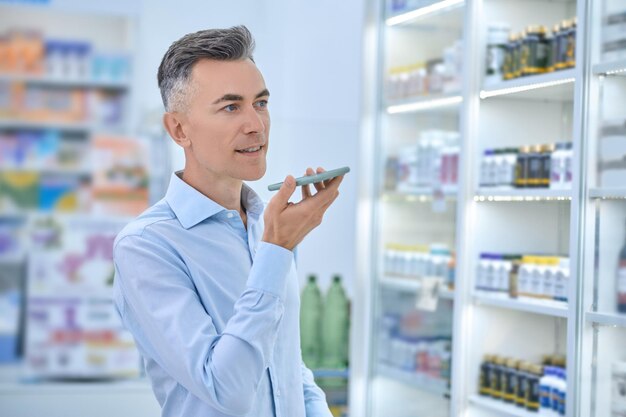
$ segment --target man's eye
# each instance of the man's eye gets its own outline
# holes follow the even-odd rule
[[[228,112],[235,112],[233,111],[237,110],[237,105],[235,104],[232,104],[225,106],[223,109]]]
[[[258,107],[262,108],[266,108],[268,105],[268,100],[261,100],[256,103]]]

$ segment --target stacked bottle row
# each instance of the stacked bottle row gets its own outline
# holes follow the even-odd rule
[[[561,356],[544,355],[541,365],[516,359],[486,354],[480,368],[479,395],[488,396],[536,413],[542,416],[556,417],[565,415],[566,394],[567,392],[565,358]]]
[[[67,80],[91,80],[124,81],[128,80],[130,75],[130,57],[122,53],[112,54],[95,51],[93,46],[90,42],[81,40],[68,40],[46,39],[39,31],[13,31],[0,35],[0,73],[8,73],[38,75]]]
[[[549,299],[559,301],[568,301],[570,275],[569,258],[556,256],[503,254],[489,253],[481,253],[477,268],[475,287],[479,290],[507,294],[512,298],[525,297],[541,299]]]
[[[534,188],[571,189],[573,176],[573,159],[572,142],[545,145],[525,146],[517,148],[486,149],[483,153],[480,171],[480,187],[517,188]]]
[[[379,335],[378,358],[381,363],[396,369],[412,374],[420,375],[442,380],[449,381],[451,368],[451,338],[449,334],[438,334],[440,328],[433,316],[412,311],[403,315],[391,314],[385,314],[381,319],[381,327]],[[409,329],[412,323],[419,323],[420,328],[419,332]]]
[[[459,136],[458,132],[436,130],[421,131],[417,144],[402,148],[397,156],[391,156],[387,158],[385,178],[385,189],[390,190],[395,190],[408,192],[415,189],[432,188],[436,187],[453,188],[458,185],[459,141]]]
[[[301,301],[300,326],[301,330],[301,346],[303,361],[311,369],[323,368],[336,369],[344,369],[348,366],[349,338],[349,302],[344,290],[339,276],[335,276],[323,300],[315,275],[309,275],[307,283],[302,292]]]
[[[451,287],[453,287],[455,271],[455,255],[445,244],[416,245],[387,244],[384,255],[384,273],[389,276],[412,277],[414,278],[428,276],[441,277]]]
[[[432,94],[455,92],[460,91],[460,80],[462,68],[462,40],[457,40],[454,44],[444,49],[443,57],[406,66],[390,68],[386,81],[387,100],[397,100]]]
[[[544,26],[538,25],[530,25],[523,31],[519,33],[510,33],[510,27],[507,23],[491,24],[488,29],[487,63],[486,68],[486,81],[490,83],[517,78],[523,76],[535,75],[575,67],[576,34],[577,20],[573,18],[554,25],[552,32]]]

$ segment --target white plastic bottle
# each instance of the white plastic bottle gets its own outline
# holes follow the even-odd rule
[[[539,400],[540,404],[539,415],[547,417],[555,417],[553,406],[553,393],[556,389],[557,383],[555,368],[551,366],[545,366],[544,371],[544,375],[540,378],[539,385]]]
[[[554,152],[552,152],[551,156],[550,189],[561,189],[565,188],[565,167],[566,147],[566,143],[558,143]]]
[[[564,185],[564,189],[571,189],[573,180],[573,153],[572,144],[570,141],[566,146],[564,153],[565,172]]]

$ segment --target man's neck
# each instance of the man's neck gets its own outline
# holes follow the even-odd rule
[[[223,207],[229,210],[237,210],[245,224],[245,211],[242,206],[241,197],[243,182],[239,180],[232,179],[228,180],[214,178],[209,175],[198,176],[195,171],[186,167],[182,174],[181,179],[198,191]]]

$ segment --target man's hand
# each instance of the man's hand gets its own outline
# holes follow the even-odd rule
[[[339,194],[338,188],[343,179],[343,175],[329,180],[313,184],[318,192],[313,196],[308,185],[302,186],[302,200],[296,204],[288,202],[296,187],[296,182],[294,176],[288,176],[276,195],[271,199],[264,213],[265,230],[262,240],[291,250],[301,242],[307,234],[321,223],[325,212],[335,200]],[[314,175],[315,173],[312,168],[308,168],[305,175]],[[322,168],[318,168],[317,173],[325,172]]]

